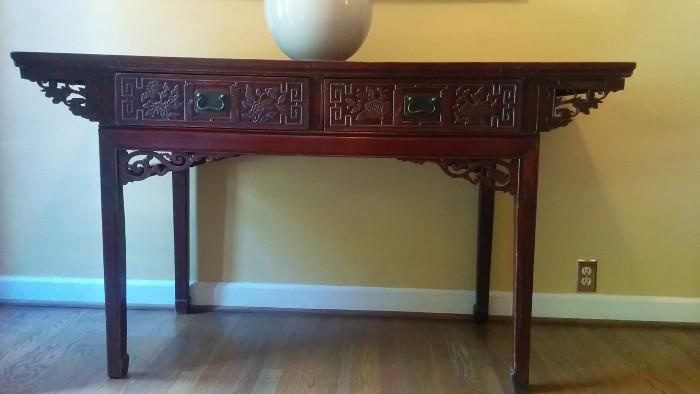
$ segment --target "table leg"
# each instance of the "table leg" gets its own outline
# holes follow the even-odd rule
[[[483,184],[479,184],[478,211],[477,255],[476,280],[476,301],[473,308],[473,314],[475,322],[481,324],[486,323],[488,319],[489,297],[492,246],[493,228],[494,200],[494,189]]]
[[[186,314],[190,312],[190,306],[191,302],[189,288],[190,273],[189,264],[189,173],[189,169],[181,171],[176,171],[172,172],[172,187],[174,238],[175,282],[175,306],[178,314]]]
[[[515,206],[515,258],[513,302],[514,341],[513,356],[513,364],[511,375],[514,391],[519,394],[527,392],[529,381],[530,344],[530,335],[532,303],[536,213],[539,145],[537,144],[519,160],[518,188]]]
[[[124,209],[123,198],[123,188],[119,179],[118,156],[126,153],[119,150],[101,134],[99,144],[101,188],[102,225],[106,328],[108,374],[110,378],[124,378],[128,371],[129,358],[127,350],[126,274]]]

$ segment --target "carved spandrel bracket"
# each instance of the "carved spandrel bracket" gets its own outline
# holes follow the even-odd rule
[[[121,184],[125,185],[130,182],[143,180],[152,176],[161,176],[173,171],[182,171],[204,163],[222,160],[226,158],[239,156],[237,154],[225,153],[200,153],[166,152],[136,150],[128,152],[120,152],[119,159],[119,176]]]
[[[38,80],[36,82],[46,97],[51,98],[54,104],[62,103],[67,106],[74,115],[79,116],[92,121],[98,121],[98,112],[95,103],[96,101],[89,91],[87,82],[79,81]]]
[[[592,109],[596,109],[611,92],[622,90],[624,86],[624,80],[610,80],[606,81],[561,81],[544,83],[540,86],[542,97],[540,104],[540,119],[538,131],[546,131],[565,126],[572,122],[575,117],[581,114],[589,115]]]
[[[79,67],[64,67],[59,64],[39,62],[32,60],[33,54],[13,52],[11,55],[16,66],[20,68],[20,72],[23,79],[36,83],[46,97],[51,99],[54,104],[64,104],[75,115],[93,121],[99,121],[100,115],[99,102],[100,87],[97,81],[101,74],[94,69]]]
[[[449,177],[465,179],[476,185],[485,185],[495,190],[502,191],[515,195],[517,191],[517,175],[518,171],[517,160],[513,159],[465,159],[449,158],[439,159],[425,158],[414,159],[402,158],[399,160],[413,162],[419,164],[430,162],[437,164]]]

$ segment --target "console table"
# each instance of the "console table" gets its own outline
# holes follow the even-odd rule
[[[189,167],[247,154],[383,157],[437,165],[449,176],[463,179],[479,186],[476,302],[473,315],[478,324],[487,321],[490,269],[494,190],[514,195],[515,231],[513,298],[513,359],[511,377],[515,392],[527,392],[529,370],[531,313],[539,143],[539,133],[567,125],[579,114],[588,114],[611,92],[622,90],[635,67],[635,63],[359,63],[169,58],[14,52],[12,57],[23,78],[37,83],[45,96],[68,107],[73,114],[99,123],[99,138],[108,376],[122,379],[128,372],[123,185],[172,172],[175,258],[175,302],[177,313],[189,313]]]

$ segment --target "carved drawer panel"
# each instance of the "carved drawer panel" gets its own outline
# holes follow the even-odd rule
[[[345,79],[341,80],[333,79],[324,81],[324,107],[325,129],[330,130],[367,131],[380,129],[402,131],[433,131],[440,130],[457,132],[468,131],[512,131],[518,129],[520,125],[522,99],[520,93],[522,84],[520,80],[505,80],[426,81],[366,80]]]
[[[309,109],[308,100],[309,84],[306,78],[278,78],[235,76],[213,76],[161,75],[122,73],[115,76],[115,120],[118,125],[174,125],[202,127],[217,127],[237,129],[292,130],[308,130]]]

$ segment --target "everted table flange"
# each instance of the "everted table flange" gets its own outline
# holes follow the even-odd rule
[[[190,167],[241,155],[295,155],[380,157],[435,164],[448,175],[479,186],[475,321],[482,324],[488,320],[488,307],[495,190],[514,195],[515,225],[513,296],[513,361],[510,378],[515,392],[527,392],[529,377],[530,341],[539,151],[539,133],[567,125],[579,114],[588,114],[612,92],[624,89],[624,80],[632,74],[635,63],[375,63],[239,60],[143,57],[15,52],[11,55],[23,78],[36,82],[47,97],[66,106],[73,114],[99,123],[99,138],[108,373],[111,378],[124,378],[128,371],[126,304],[126,256],[123,187],[132,182],[172,172],[175,263],[175,303],[178,314],[191,312],[189,288],[189,171]]]

